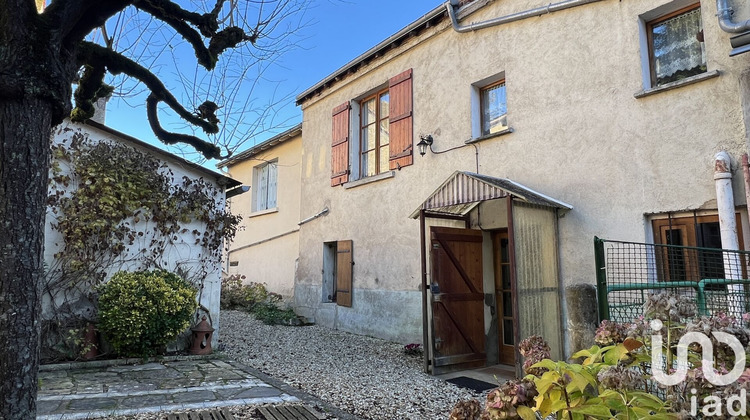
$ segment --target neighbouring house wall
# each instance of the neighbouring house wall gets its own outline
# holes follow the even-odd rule
[[[466,34],[455,33],[446,19],[414,36],[303,102],[302,200],[309,209],[330,208],[329,214],[301,227],[299,260],[295,290],[296,304],[308,315],[344,330],[399,340],[421,342],[420,257],[419,222],[407,217],[455,170],[475,171],[492,176],[508,178],[574,206],[559,218],[560,274],[564,285],[594,282],[593,236],[630,241],[646,241],[650,227],[644,214],[696,209],[715,209],[713,162],[716,151],[727,150],[732,157],[736,204],[745,203],[739,159],[747,147],[741,95],[738,90],[741,73],[750,66],[750,54],[729,58],[729,36],[717,26],[715,2],[701,2],[708,72],[718,70],[720,76],[641,98],[633,96],[644,88],[639,16],[668,1],[603,1]],[[331,186],[331,110],[386,85],[390,77],[413,68],[413,128],[415,145],[421,134],[433,134],[435,152],[459,146],[472,137],[472,84],[503,73],[506,80],[509,134],[494,137],[442,154],[429,153],[421,158],[415,149],[414,164],[394,172],[392,177],[351,188]],[[353,305],[351,309],[320,303],[322,245],[325,241],[353,240]],[[520,1],[493,2],[461,23],[481,21],[539,6]]]
[[[121,270],[132,271],[159,267],[173,272],[184,273],[186,278],[198,287],[198,303],[208,309],[215,332],[213,336],[213,344],[218,342],[220,326],[221,257],[208,257],[205,249],[198,245],[192,230],[205,231],[205,225],[201,222],[193,221],[182,224],[183,231],[176,233],[157,261],[145,261],[140,249],[151,249],[149,232],[154,232],[153,222],[128,220],[133,226],[146,233],[143,237],[138,237],[107,269],[107,278]],[[225,189],[219,182],[220,175],[202,171],[169,156],[166,152],[158,153],[106,131],[84,124],[74,124],[67,122],[55,129],[52,141],[56,144],[70,138],[74,132],[84,133],[92,143],[103,141],[123,144],[150,155],[167,164],[166,170],[171,171],[175,184],[181,183],[184,177],[194,180],[202,179],[216,188],[217,194],[213,197],[219,209],[223,209],[225,205]],[[48,209],[45,227],[45,264],[48,271],[56,267],[55,254],[63,249],[64,243],[62,234],[51,227],[57,216]],[[45,293],[43,300],[44,317],[49,317],[54,307],[49,294]],[[62,304],[62,295],[57,294],[56,305]],[[80,309],[84,311],[86,303],[80,301]],[[71,169],[66,165],[60,165],[65,172]]]
[[[241,227],[230,247],[228,273],[233,274],[241,274],[246,276],[246,282],[254,282],[265,283],[268,290],[290,298],[293,294],[295,267],[299,249],[298,224],[300,220],[320,210],[310,206],[305,206],[302,215],[300,209],[301,188],[300,160],[302,137],[298,135],[244,160],[228,165],[230,175],[252,189],[248,192],[231,198],[230,205],[233,213],[242,216]],[[277,195],[276,208],[253,212],[252,202],[255,196],[254,168],[268,162],[276,162],[277,178]]]

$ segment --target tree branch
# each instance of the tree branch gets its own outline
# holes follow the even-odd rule
[[[160,101],[152,92],[147,99],[147,114],[149,123],[152,130],[160,140],[166,144],[171,145],[179,143],[187,144],[193,147],[207,159],[218,159],[223,160],[228,158],[232,154],[222,155],[219,147],[211,143],[194,136],[185,134],[169,132],[163,129],[160,124],[158,117],[158,104]]]
[[[96,28],[104,24],[111,17],[124,9],[134,1],[132,0],[87,0],[67,1],[57,0],[50,3],[41,16],[46,20],[51,27],[56,28],[64,45],[73,46]]]
[[[160,140],[168,144],[173,144],[179,142],[193,146],[207,158],[222,158],[220,148],[195,136],[166,132],[159,124],[157,114],[157,106],[159,102],[164,102],[182,118],[192,124],[201,127],[205,133],[214,134],[219,131],[218,120],[212,112],[202,112],[198,115],[191,113],[184,108],[156,76],[143,66],[115,52],[93,43],[86,41],[82,41],[79,48],[78,59],[80,65],[88,65],[95,69],[105,66],[108,71],[115,75],[123,73],[144,83],[152,91],[147,101],[149,121],[154,132]],[[215,110],[216,105],[207,101],[199,108]],[[92,72],[92,76],[97,74]]]

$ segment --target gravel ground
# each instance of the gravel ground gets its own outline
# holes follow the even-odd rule
[[[365,418],[377,420],[431,419],[447,419],[454,404],[461,399],[476,398],[483,402],[484,396],[446,382],[422,372],[422,357],[404,355],[403,345],[369,337],[361,336],[312,325],[299,327],[267,326],[245,312],[222,311],[221,343],[227,355],[323,400],[343,410]]]
[[[479,394],[444,381],[422,372],[422,357],[405,355],[403,345],[378,339],[334,330],[314,325],[297,327],[265,325],[246,312],[222,310],[220,346],[228,357],[243,363],[287,384],[319,398],[342,410],[367,419],[380,420],[447,420],[452,407],[461,399],[477,398],[482,403],[488,393]],[[231,412],[239,419],[263,419],[255,414],[256,406],[230,407]],[[123,420],[166,419],[166,412],[116,418]]]

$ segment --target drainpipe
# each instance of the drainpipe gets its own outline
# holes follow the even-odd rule
[[[750,30],[750,20],[746,20],[741,22],[733,22],[732,17],[734,10],[730,5],[728,0],[717,0],[717,15],[720,28],[729,33],[742,33]]]
[[[488,20],[483,22],[471,23],[465,26],[459,26],[453,5],[454,1],[449,1],[444,4],[452,23],[453,28],[456,32],[463,33],[487,28],[542,15],[590,3],[601,1],[602,0],[568,0],[557,3],[550,4],[525,11]]]
[[[722,248],[726,250],[739,250],[739,246],[735,214],[730,158],[726,151],[720,151],[715,156],[715,164],[714,175]],[[725,279],[741,279],[741,268],[738,253],[723,253],[724,275]],[[734,316],[741,317],[744,304],[743,300],[744,289],[742,285],[728,285],[729,293],[740,298],[731,304],[729,312]]]

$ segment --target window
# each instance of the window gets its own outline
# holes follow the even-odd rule
[[[651,87],[657,87],[672,82],[703,73],[707,71],[705,50],[704,46],[700,4],[694,4],[646,22]]]
[[[360,176],[365,177],[375,175],[389,170],[389,129],[389,92],[386,90],[364,99],[360,103]]]
[[[695,215],[684,217],[674,217],[666,219],[657,219],[652,222],[655,243],[676,247],[659,247],[656,252],[658,277],[660,281],[699,281],[703,279],[721,279],[726,278],[724,258],[722,252],[710,249],[722,249],[720,227],[717,215],[709,215],[701,216]],[[738,239],[741,249],[743,245],[741,225],[739,214],[737,214]],[[743,263],[742,271],[744,278],[746,270]],[[698,247],[696,248],[680,248],[682,247]]]
[[[332,114],[331,186],[337,186],[358,179],[386,173],[391,170],[398,170],[413,164],[412,70],[410,69],[388,79],[388,85],[373,90],[350,102],[348,101],[334,108]]]
[[[255,167],[253,172],[253,185],[254,191],[253,198],[252,211],[254,212],[277,208],[277,161],[272,161]]]
[[[353,265],[352,252],[353,248],[351,239],[342,241],[325,242],[323,249],[323,279],[322,302],[336,302],[339,306],[352,307],[352,269]]]
[[[482,136],[496,133],[508,129],[507,116],[506,95],[505,80],[503,79],[480,89],[481,125],[481,132]]]

